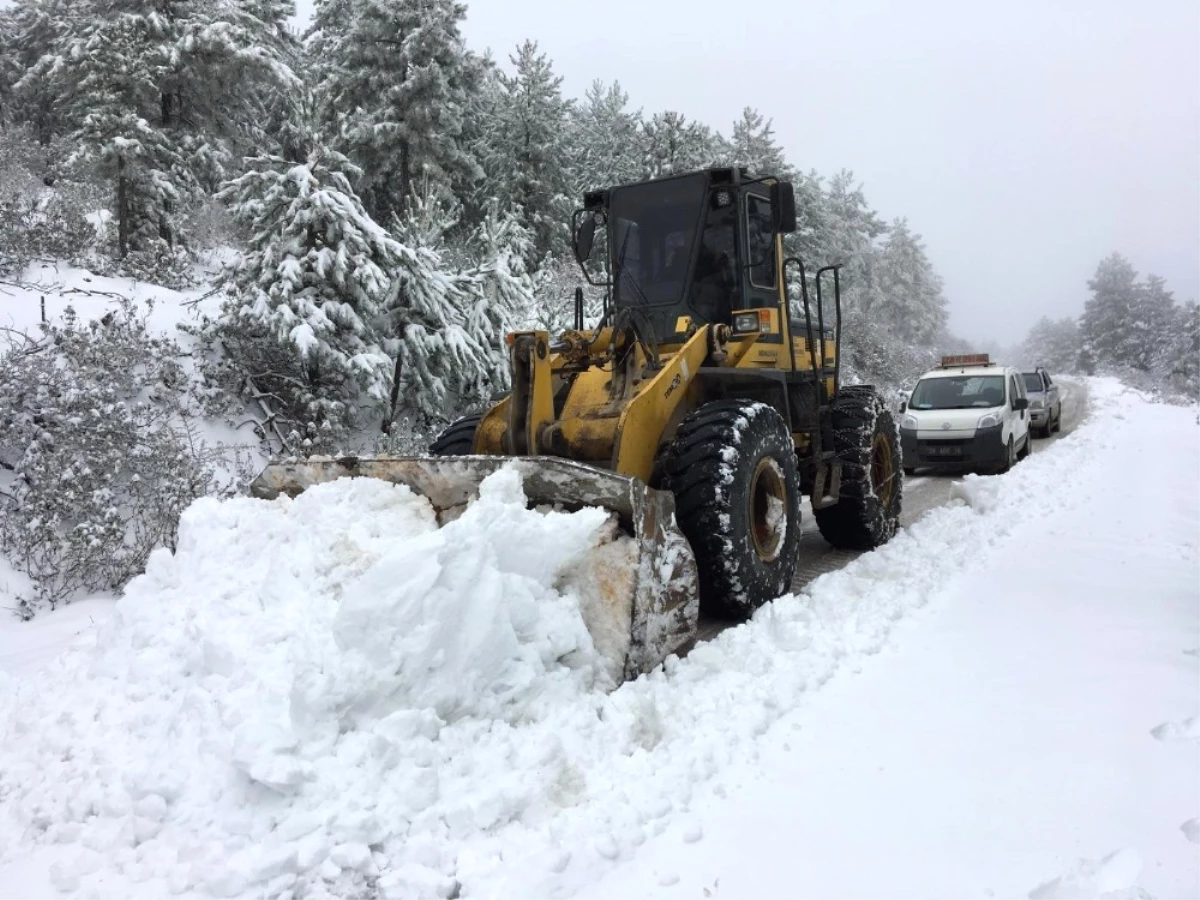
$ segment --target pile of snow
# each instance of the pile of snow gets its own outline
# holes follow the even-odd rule
[[[599,508],[570,513],[527,511],[518,475],[506,470],[490,476],[462,515],[439,529],[433,507],[407,488],[369,479],[348,479],[311,489],[294,500],[198,500],[183,517],[177,553],[158,551],[89,645],[66,655],[13,695],[0,700],[0,797],[13,829],[3,833],[78,846],[78,853],[53,870],[57,887],[73,889],[86,874],[114,866],[132,881],[162,879],[172,891],[197,888],[225,897],[253,884],[277,894],[307,870],[377,872],[371,849],[398,835],[490,826],[508,813],[503,795],[478,808],[466,787],[473,779],[504,781],[509,774],[501,756],[474,768],[462,754],[482,733],[543,715],[546,708],[606,683],[575,597],[554,587],[592,549],[609,518]]]
[[[929,604],[948,603],[959,585],[1034,523],[1111,519],[1114,485],[1145,493],[1146,481],[1112,479],[1144,445],[1145,405],[1111,381],[1092,380],[1090,421],[1003,476],[967,480],[959,498],[899,533],[891,543],[785,597],[662,669],[611,692],[563,573],[592,553],[606,522],[593,511],[561,515],[525,510],[514,480],[498,476],[461,518],[437,530],[430,510],[400,488],[366,482],[329,484],[291,501],[201,501],[188,512],[179,553],[157,555],[107,625],[0,703],[0,877],[39,893],[31,865],[77,894],[318,897],[368,892],[380,897],[571,896],[663,844],[692,848],[713,865],[728,856],[703,843],[722,813],[702,814],[764,778],[764,765],[841,677],[881,665],[898,625]],[[974,840],[978,858],[1015,870],[1018,854],[1068,837],[994,821]],[[1160,577],[1198,565],[1191,507],[1160,523],[1179,558]],[[1185,724],[1156,740],[1148,733],[1161,717],[1137,733],[1162,753],[1192,745]],[[855,848],[873,828],[870,815],[828,833]],[[1067,869],[1065,859],[1054,869],[1020,870],[1023,894]],[[1025,553],[990,582],[1021,588]],[[776,788],[766,805],[812,808],[812,796],[782,796]],[[952,806],[957,788],[949,782],[921,803]],[[921,721],[896,708],[891,727],[920,731]],[[654,893],[640,880],[606,891],[609,896]],[[779,857],[792,887],[799,884],[791,846]],[[835,803],[812,809],[823,828],[839,814]],[[910,763],[927,778],[956,776],[916,759]],[[1113,778],[1107,762],[1094,773],[1094,795]],[[1163,827],[1190,850],[1179,816]],[[680,881],[683,868],[656,872],[662,886]],[[1033,822],[1045,798],[1023,797]],[[837,745],[826,756],[849,759],[857,748]],[[1003,698],[1018,709],[1037,701],[1024,695]],[[1100,859],[1109,846],[1069,855]],[[844,713],[873,721],[879,708]],[[766,893],[792,892],[773,881]],[[1200,710],[1179,709],[1177,723]]]

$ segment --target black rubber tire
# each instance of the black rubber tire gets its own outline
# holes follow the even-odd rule
[[[1033,430],[1032,428],[1027,431],[1027,436],[1024,445],[1017,455],[1017,460],[1022,461],[1028,458],[1032,452],[1034,436],[1033,435]]]
[[[843,466],[838,503],[815,511],[815,518],[822,535],[834,548],[850,550],[871,550],[889,541],[898,530],[902,498],[901,479],[902,461],[897,428],[893,414],[872,386],[855,385],[841,388],[834,400],[831,411],[835,450]],[[877,488],[883,486],[884,496],[877,494]]]
[[[1005,460],[1000,464],[999,473],[1003,474],[1009,472],[1014,467],[1016,459],[1013,439],[1010,437],[1006,447]]]
[[[1050,432],[1061,432],[1061,418],[1062,414],[1061,403],[1058,409],[1058,414],[1052,426],[1047,429],[1047,436],[1049,436]]]
[[[677,524],[690,543],[698,565],[700,603],[703,614],[741,620],[750,616],[758,607],[790,591],[797,562],[801,531],[799,484],[794,444],[789,430],[780,413],[766,404],[745,400],[721,400],[707,403],[683,419],[662,461],[663,485],[675,494]],[[781,530],[771,528],[769,518],[765,517],[766,501],[756,488],[774,489],[786,516]]]
[[[445,429],[430,445],[430,451],[433,455],[442,456],[461,456],[472,455],[473,443],[476,430],[483,417],[481,413],[460,418]]]

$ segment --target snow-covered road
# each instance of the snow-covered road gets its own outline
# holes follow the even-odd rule
[[[549,518],[524,509],[514,485],[498,478],[473,514],[437,530],[419,501],[388,485],[327,485],[293,501],[202,501],[189,512],[177,557],[158,556],[109,620],[84,631],[76,649],[38,667],[30,632],[1,631],[0,738],[0,895],[263,897],[869,896],[1199,896],[1197,743],[1200,708],[1200,422],[1195,411],[1152,405],[1110,381],[1093,380],[1088,419],[1004,476],[941,480],[952,500],[927,512],[884,547],[819,578],[651,675],[606,694],[558,569],[586,547],[596,524],[585,513]]]
[[[1200,424],[1181,410],[1142,407],[1121,414],[1110,430],[1088,436],[1105,450],[1068,498],[1056,494],[1003,542],[971,541],[979,562],[945,583],[929,605],[899,625],[885,650],[846,678],[836,678],[775,725],[733,787],[694,803],[691,811],[704,840],[689,843],[675,834],[653,838],[625,865],[583,888],[580,897],[1012,897],[1200,897],[1196,815],[1200,815],[1198,647],[1200,491]],[[1160,448],[1156,473],[1133,481],[1127,473],[1144,469],[1144,445]],[[999,489],[995,498],[1018,517],[1022,492]]]
[[[807,584],[819,576],[842,568],[860,556],[861,552],[834,549],[824,540],[817,529],[807,497],[802,504],[804,531],[799,550],[799,560],[792,588],[794,592],[801,592]],[[963,476],[951,470],[942,471],[923,469],[920,474],[905,479],[901,519],[901,527],[911,526],[932,510],[947,505],[953,498],[952,485]],[[1049,446],[1073,432],[1083,421],[1087,411],[1088,397],[1087,384],[1084,380],[1060,378],[1062,393],[1062,428],[1047,438],[1034,438],[1034,453],[1044,452]],[[703,636],[707,640],[727,626],[723,623],[706,621]]]

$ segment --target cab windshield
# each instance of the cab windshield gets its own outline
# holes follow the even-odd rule
[[[1036,373],[1023,373],[1022,377],[1024,381],[1025,387],[1027,392],[1042,392],[1044,389],[1040,375]]]
[[[909,401],[909,408],[915,410],[937,410],[983,408],[990,408],[1003,405],[1005,400],[1004,377],[999,375],[975,376],[964,375],[922,379],[916,386]]]
[[[706,181],[702,174],[614,189],[610,202],[611,241],[614,279],[614,302],[617,307],[640,307],[678,304],[683,300],[696,235],[704,208]]]

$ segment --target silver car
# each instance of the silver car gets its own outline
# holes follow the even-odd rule
[[[1039,366],[1033,371],[1021,373],[1030,402],[1031,427],[1039,437],[1049,437],[1052,431],[1060,431],[1062,410],[1059,386],[1053,382],[1045,368]]]

